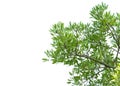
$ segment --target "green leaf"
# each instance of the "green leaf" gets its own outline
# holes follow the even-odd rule
[[[47,60],[49,59],[43,58],[41,59],[45,62],[50,60]]]

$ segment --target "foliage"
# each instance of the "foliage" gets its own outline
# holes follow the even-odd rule
[[[112,82],[113,82],[115,86],[120,86],[120,62],[115,69],[115,70],[112,74],[113,79]]]
[[[52,40],[53,40],[52,44],[51,44],[53,48],[50,50],[48,50],[45,52],[48,57],[44,59],[47,60],[45,61],[49,60],[53,62],[53,64],[58,63],[64,63],[64,65],[68,65],[73,66],[73,70],[70,73],[71,76],[69,80],[68,78],[68,83],[75,86],[83,86],[81,85],[90,86],[116,86],[114,82],[113,84],[113,76],[111,73],[115,71],[116,68],[118,63],[120,62],[120,56],[119,58],[120,51],[119,53],[120,47],[120,14],[118,13],[114,14],[107,10],[108,6],[104,3],[101,3],[92,8],[92,10],[90,12],[90,16],[91,22],[86,24],[82,23],[83,22],[77,23],[72,23],[70,22],[68,26],[65,26],[64,23],[60,22],[57,22],[59,23],[53,25],[53,26],[50,30],[50,32],[52,36]]]

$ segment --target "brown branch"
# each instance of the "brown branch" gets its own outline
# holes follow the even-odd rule
[[[119,46],[120,48],[119,40],[118,36],[116,34],[114,35],[112,31],[113,30],[115,32],[115,30],[112,26],[109,26],[106,22],[106,24],[109,28],[111,27],[112,29],[111,31],[111,28],[110,30],[113,38],[116,42],[117,46],[118,47],[116,56],[114,62],[115,64],[117,62],[118,56],[120,50]],[[116,36],[116,37],[115,38],[115,36]]]
[[[118,56],[120,48],[118,47],[117,53],[115,58],[114,62],[117,63]]]
[[[116,68],[113,66],[111,66],[105,63],[93,58],[87,55],[78,55],[77,53],[77,56],[82,57],[84,57],[93,61],[102,65],[103,65],[108,68]]]
[[[120,50],[119,51],[113,48],[110,48],[117,52],[118,54],[120,54]],[[120,48],[119,49],[120,49]]]
[[[112,28],[112,30],[110,29],[110,32],[111,32],[113,38],[115,40],[118,47],[118,41],[114,34],[113,34],[113,31],[115,31],[113,27],[108,25],[107,23],[106,24],[108,28]],[[113,30],[113,31],[112,31]]]

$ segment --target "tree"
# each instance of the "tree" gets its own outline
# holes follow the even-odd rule
[[[119,62],[120,62],[120,56],[119,58],[120,50],[120,14],[118,13],[114,14],[107,10],[109,6],[104,3],[101,3],[92,8],[92,10],[90,12],[90,16],[91,22],[89,23],[85,23],[85,24],[81,22],[79,23],[75,23],[70,22],[68,26],[65,26],[64,23],[60,22],[57,22],[59,23],[53,25],[53,26],[50,30],[51,36],[52,34],[52,39],[53,41],[51,45],[52,45],[52,49],[45,52],[47,56],[47,57],[42,59],[45,61],[48,60],[52,61],[53,64],[58,63],[64,63],[64,65],[69,65],[73,67],[72,71],[70,73],[71,76],[69,80],[68,78],[68,83],[72,85],[73,86],[84,86],[82,85],[89,86],[116,86],[114,81],[115,81],[113,77]],[[120,70],[116,70],[119,71],[120,73]]]

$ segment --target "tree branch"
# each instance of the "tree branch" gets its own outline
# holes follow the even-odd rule
[[[114,61],[116,64],[117,61],[120,48],[118,47],[117,53]]]
[[[118,36],[115,37],[115,35],[113,34],[113,31],[115,31],[115,29],[111,26],[108,25],[107,23],[106,24],[108,28],[112,28],[112,30],[110,29],[113,39],[116,41],[117,47],[119,44],[118,44],[118,41],[116,37]],[[114,30],[112,31],[112,30]]]
[[[109,28],[111,27],[112,29],[111,31],[111,28],[110,30],[113,38],[116,42],[118,49],[117,47],[117,52],[114,62],[115,64],[117,62],[118,56],[120,50],[119,46],[120,48],[119,40],[118,36],[116,34],[114,35],[112,31],[113,30],[115,32],[115,30],[112,26],[109,26],[106,22],[106,24]],[[115,36],[116,36],[116,37],[115,38]]]
[[[119,55],[120,53],[120,49],[119,47],[119,51],[113,48],[112,49],[118,53]]]
[[[93,58],[87,55],[81,55],[75,54],[80,57],[84,57],[93,61],[102,65],[103,65],[108,68],[116,68],[113,66],[111,66],[105,63]]]

